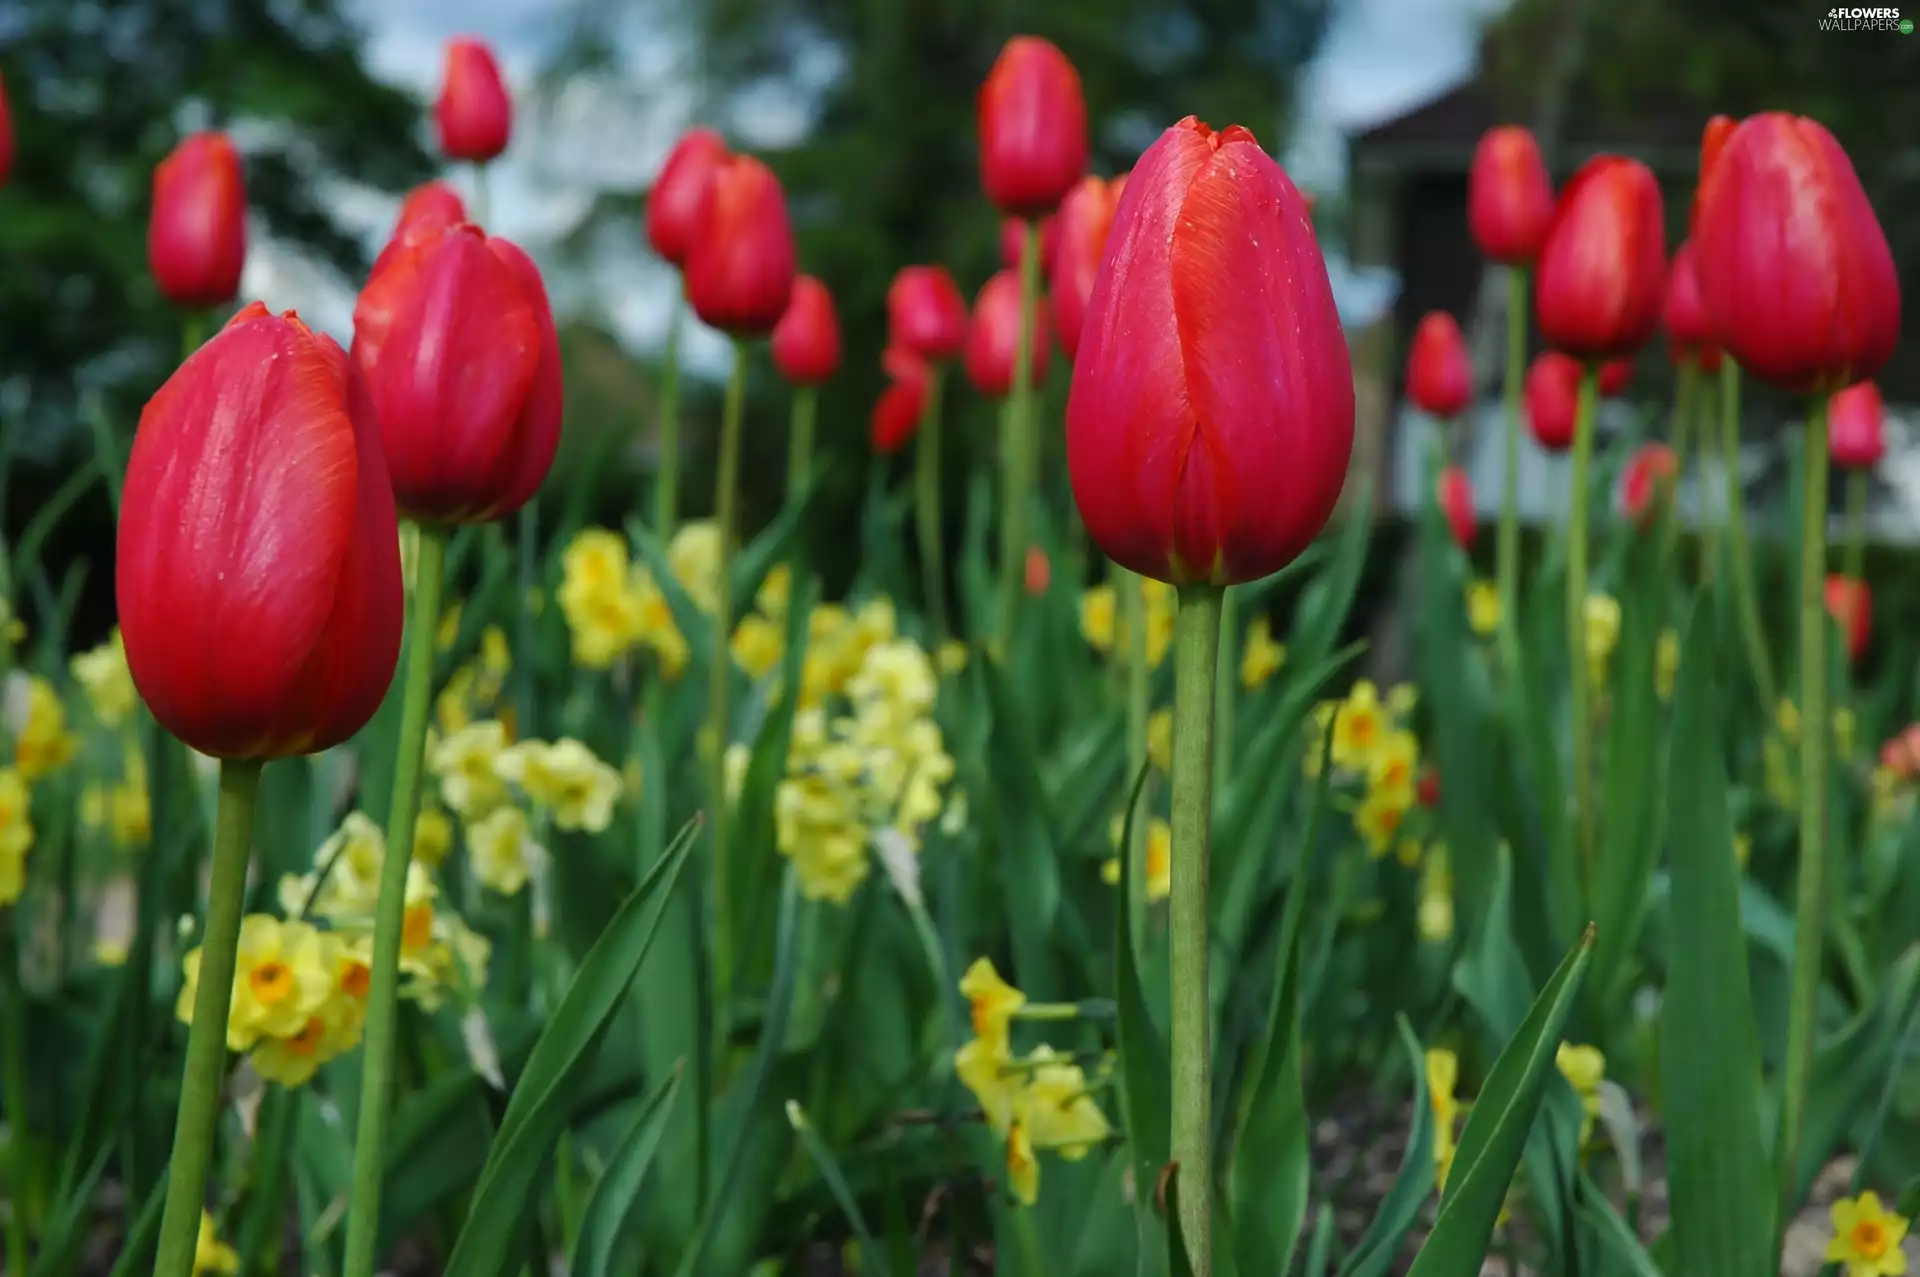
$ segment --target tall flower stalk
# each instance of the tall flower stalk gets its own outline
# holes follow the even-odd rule
[[[1721,435],[1727,533],[1732,562],[1736,605],[1752,674],[1763,706],[1772,707],[1778,703],[1777,686],[1760,619],[1750,541],[1745,518],[1740,456],[1740,369],[1731,358],[1724,360],[1720,372]],[[1821,464],[1824,469],[1824,438]]]
[[[716,989],[730,989],[733,936],[728,905],[730,880],[728,852],[729,806],[726,791],[725,755],[731,728],[730,698],[732,666],[729,644],[732,628],[731,576],[736,530],[741,436],[748,354],[748,341],[736,337],[732,370],[725,396],[716,472],[715,519],[719,544],[706,742],[712,817],[712,888],[716,909],[714,923],[714,952]]]
[[[1025,225],[1020,266],[1020,317],[1005,430],[1006,502],[1002,514],[1002,572],[998,638],[1003,660],[1011,654],[1022,596],[1032,490],[1038,459],[1038,441],[1032,418],[1032,349],[1035,338],[1040,291],[1040,249],[1038,221],[1028,218]]]
[[[1517,665],[1517,623],[1519,567],[1518,478],[1523,386],[1526,368],[1526,343],[1528,271],[1523,264],[1508,267],[1507,338],[1503,386],[1503,466],[1501,507],[1496,546],[1496,577],[1501,605],[1501,635],[1510,670]]]
[[[1566,619],[1569,660],[1569,708],[1573,778],[1573,828],[1582,874],[1591,874],[1593,857],[1590,691],[1587,666],[1585,617],[1588,580],[1590,477],[1598,380],[1597,367],[1589,361],[1582,374],[1576,419],[1567,550]]]
[[[946,639],[950,632],[946,609],[946,576],[944,562],[944,519],[942,510],[941,427],[943,364],[929,366],[925,407],[916,435],[916,526],[922,569],[923,587],[933,640],[936,645]]]

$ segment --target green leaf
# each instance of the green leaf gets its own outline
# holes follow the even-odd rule
[[[1058,852],[1039,782],[1039,755],[1026,714],[999,666],[989,657],[983,656],[970,663],[985,685],[991,716],[992,739],[987,755],[993,790],[989,805],[997,835],[993,856],[997,862],[1011,933],[1018,984],[1038,1001],[1056,1000],[1065,995],[1053,942],[1061,907],[1061,888]]]
[[[1602,1191],[1583,1173],[1579,1181],[1577,1212],[1581,1219],[1600,1240],[1602,1251],[1615,1261],[1614,1266],[1625,1271],[1631,1277],[1663,1277],[1661,1270],[1630,1227],[1620,1216]]]
[[[618,1143],[584,1210],[570,1272],[576,1277],[609,1277],[618,1241],[627,1231],[627,1223],[659,1147],[683,1077],[683,1070],[677,1069],[646,1100]]]
[[[121,1253],[108,1277],[134,1277],[144,1263],[152,1263],[151,1251],[157,1242],[169,1180],[163,1171],[148,1195],[130,1229]]]
[[[1140,979],[1130,920],[1133,911],[1129,906],[1138,887],[1133,855],[1120,855],[1121,877],[1115,906],[1114,987],[1117,1014],[1116,1031],[1120,1067],[1118,1077],[1124,1130],[1132,1158],[1136,1196],[1143,1216],[1150,1211],[1143,1186],[1153,1185],[1170,1156],[1171,1079],[1168,1050],[1153,1020]],[[1133,847],[1133,825],[1137,817],[1139,798],[1152,767],[1146,763],[1136,775],[1129,799],[1121,846],[1125,850]]]
[[[1478,1277],[1498,1217],[1526,1145],[1561,1038],[1591,956],[1593,934],[1590,926],[1544,989],[1515,1036],[1501,1053],[1475,1103],[1454,1158],[1449,1184],[1432,1231],[1409,1272],[1409,1277]]]
[[[733,558],[730,571],[732,584],[732,615],[738,619],[752,609],[755,596],[769,571],[777,564],[791,559],[795,543],[806,524],[806,517],[820,486],[820,476],[816,472],[800,493],[789,499],[778,513],[751,542],[737,551]],[[803,574],[795,570],[795,585]]]
[[[861,1271],[874,1273],[881,1277],[892,1277],[885,1251],[876,1242],[831,1150],[816,1132],[799,1104],[789,1099],[786,1109],[789,1122],[841,1210],[860,1245]]]
[[[1689,626],[1679,674],[1670,762],[1670,792],[1687,798],[1671,804],[1668,819],[1674,918],[1674,950],[1662,1007],[1660,1063],[1677,1269],[1691,1277],[1750,1277],[1772,1264],[1774,1204],[1768,1181],[1769,1155],[1762,1131],[1760,1056],[1739,907],[1739,873],[1734,859],[1711,624],[1703,608],[1697,610]]]
[[[1314,666],[1332,653],[1352,608],[1367,560],[1367,549],[1375,520],[1369,515],[1370,485],[1363,479],[1353,497],[1352,512],[1333,533],[1335,544],[1332,564],[1304,590],[1289,638],[1288,649],[1292,659]]]
[[[1179,1193],[1180,1167],[1168,1166],[1165,1183],[1165,1208],[1167,1227],[1169,1277],[1194,1277],[1181,1222],[1179,1206]]]
[[[90,1232],[94,1194],[111,1156],[111,1146],[103,1146],[70,1192],[61,1199],[45,1223],[39,1238],[39,1250],[31,1270],[32,1277],[51,1277],[72,1271],[76,1259]],[[13,1138],[25,1138],[17,1126]],[[17,1196],[13,1209],[19,1209]]]
[[[1339,1269],[1339,1277],[1387,1277],[1397,1256],[1402,1241],[1434,1186],[1435,1170],[1433,1155],[1434,1123],[1427,1089],[1424,1050],[1405,1015],[1396,1016],[1398,1032],[1413,1079],[1412,1124],[1400,1169],[1358,1244]],[[1309,1265],[1310,1277],[1325,1270]]]
[[[1323,1202],[1316,1214],[1316,1220],[1304,1266],[1305,1277],[1323,1277],[1327,1274],[1334,1232],[1334,1219],[1331,1206]]]
[[[631,895],[585,958],[537,1042],[512,1094],[480,1179],[467,1219],[442,1277],[496,1277],[506,1269],[510,1248],[530,1213],[539,1172],[570,1118],[575,1098],[573,1085],[588,1058],[594,1053],[651,945],[699,826],[695,821],[682,830],[668,854]]]

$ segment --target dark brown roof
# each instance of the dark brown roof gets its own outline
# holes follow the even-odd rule
[[[1516,120],[1516,113],[1502,103],[1484,83],[1471,80],[1397,116],[1355,135],[1350,141],[1356,167],[1465,169],[1479,137],[1491,127]],[[1609,151],[1634,155],[1659,170],[1689,175],[1697,162],[1699,138],[1707,116],[1689,104],[1642,102],[1630,113],[1569,109],[1555,168],[1571,167],[1594,152]]]

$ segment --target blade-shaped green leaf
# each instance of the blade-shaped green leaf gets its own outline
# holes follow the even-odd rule
[[[790,1099],[786,1105],[789,1122],[841,1210],[861,1247],[861,1271],[870,1271],[881,1277],[892,1277],[885,1251],[876,1242],[831,1150],[813,1128],[800,1105]]]
[[[683,1070],[676,1069],[642,1106],[615,1149],[583,1212],[571,1271],[574,1277],[609,1277],[615,1251],[659,1147],[683,1077]]]
[[[1038,752],[1025,711],[1004,674],[991,658],[983,657],[971,663],[986,687],[993,734],[987,758],[994,790],[989,806],[998,836],[994,853],[1011,927],[1018,982],[1036,1000],[1052,1000],[1064,995],[1053,941],[1062,903],[1058,852],[1039,783]]]
[[[1114,990],[1117,1011],[1116,1032],[1120,1066],[1118,1076],[1124,1127],[1137,1185],[1152,1185],[1170,1156],[1171,1079],[1167,1048],[1154,1022],[1140,979],[1130,921],[1133,893],[1139,889],[1132,854],[1120,856],[1121,877],[1115,909]],[[1135,777],[1127,808],[1121,848],[1131,849],[1139,799],[1151,766],[1146,763]],[[1143,1215],[1148,1211],[1146,1193],[1136,1193]]]
[[[806,518],[820,485],[820,476],[816,473],[800,493],[791,498],[754,539],[737,552],[731,565],[732,591],[732,616],[741,617],[752,607],[755,596],[767,574],[776,564],[790,560],[806,523]]]
[[[1412,1124],[1400,1169],[1359,1243],[1339,1269],[1339,1277],[1383,1277],[1390,1272],[1405,1234],[1417,1218],[1423,1203],[1434,1186],[1435,1172],[1433,1156],[1434,1124],[1427,1088],[1424,1049],[1403,1014],[1397,1017],[1397,1028],[1413,1081]],[[1323,1272],[1309,1265],[1308,1274]]]

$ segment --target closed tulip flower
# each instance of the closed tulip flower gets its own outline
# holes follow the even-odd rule
[[[1706,371],[1718,370],[1722,353],[1714,339],[1710,322],[1700,291],[1693,243],[1690,239],[1678,249],[1670,265],[1662,319],[1668,338],[1669,354],[1675,363],[1691,363]]]
[[[1836,574],[1828,576],[1825,583],[1825,602],[1828,613],[1841,630],[1849,660],[1856,662],[1861,658],[1870,643],[1872,606],[1870,589],[1866,580]]]
[[[404,248],[467,220],[464,203],[456,191],[445,182],[434,180],[417,187],[404,199],[394,230],[373,265],[368,277],[380,272],[392,256]]]
[[[1877,374],[1892,354],[1900,332],[1900,288],[1886,237],[1844,151],[1828,131],[1812,120],[1779,112],[1749,117],[1734,129],[1703,179],[1697,244],[1699,282],[1714,329],[1725,349],[1753,375],[1795,394],[1826,394]]]
[[[1672,496],[1679,470],[1678,456],[1669,446],[1659,443],[1646,443],[1636,450],[1623,472],[1621,494],[1622,509],[1626,516],[1642,529],[1651,525]]]
[[[550,308],[537,268],[520,248],[470,225],[446,227],[394,253],[361,293],[356,306],[353,357],[364,375],[378,418],[398,505],[410,517],[433,523],[475,523],[497,519],[522,507],[543,482],[557,447],[562,403],[559,351]]]
[[[1444,419],[1454,417],[1468,406],[1472,392],[1472,371],[1465,340],[1457,323],[1450,314],[1434,311],[1424,316],[1416,328],[1409,357],[1407,375],[1408,396],[1424,413]]]
[[[1834,394],[1829,401],[1829,455],[1836,466],[1849,469],[1873,469],[1884,455],[1884,406],[1881,393],[1875,383],[1867,381],[1858,383]]]
[[[1058,241],[1053,251],[1050,275],[1050,309],[1060,345],[1070,360],[1076,357],[1084,315],[1126,177],[1122,175],[1109,181],[1091,176],[1082,179],[1067,195],[1051,224],[1058,227]]]
[[[507,148],[511,126],[511,102],[493,53],[482,40],[458,37],[447,44],[443,84],[433,109],[442,153],[451,159],[482,163],[493,160]]]
[[[971,319],[965,352],[965,367],[970,381],[981,394],[998,399],[1006,396],[1012,388],[1020,323],[1020,279],[1016,272],[1003,270],[993,275],[979,291]],[[1030,385],[1043,381],[1049,364],[1051,340],[1045,310],[1037,311],[1029,361]]]
[[[128,667],[141,694],[163,727],[202,753],[224,758],[273,758],[322,750],[349,738],[372,716],[390,685],[400,646],[403,602],[394,501],[372,414],[357,372],[333,340],[313,333],[291,313],[276,318],[255,302],[185,361],[145,406],[129,461],[117,538],[116,595]]]
[[[1630,358],[1606,361],[1598,370],[1597,385],[1599,396],[1606,398],[1616,398],[1623,394],[1632,381],[1635,362]]]
[[[1476,147],[1469,175],[1469,220],[1471,232],[1483,256],[1513,266],[1530,266],[1541,250],[1553,217],[1554,203],[1550,181],[1537,143],[1529,130],[1519,126],[1499,126],[1483,135]]]
[[[1549,346],[1583,358],[1608,359],[1631,355],[1648,339],[1659,321],[1664,295],[1666,256],[1660,192],[1653,175],[1642,163],[1615,156],[1599,156],[1583,165],[1562,194],[1537,266],[1536,307],[1540,327]]]
[[[1073,492],[1090,537],[1110,558],[1132,571],[1175,584],[1228,584],[1259,579],[1289,564],[1325,526],[1344,484],[1352,446],[1354,391],[1348,352],[1318,244],[1301,197],[1284,173],[1242,126],[1216,132],[1190,116],[1162,134],[1135,165],[1115,215],[1106,256],[1088,303],[1067,412],[1067,452]]]
[[[967,341],[968,319],[965,302],[950,275],[942,267],[924,265],[903,267],[893,279],[886,297],[890,342],[934,363],[959,356]]]
[[[1476,530],[1475,498],[1468,477],[1461,467],[1451,465],[1444,467],[1438,478],[1437,499],[1452,536],[1461,549],[1471,552]]]
[[[221,132],[203,132],[186,138],[154,170],[153,204],[148,231],[148,263],[161,292],[173,303],[184,308],[214,307],[231,302],[238,291],[246,250],[246,200],[240,158],[231,141]]]
[[[737,336],[764,336],[771,333],[788,306],[796,273],[795,246],[782,188],[770,170],[753,156],[727,156],[715,168],[705,192],[697,230],[685,264],[687,296],[696,314],[708,325]]]
[[[796,384],[806,385],[826,382],[837,372],[841,358],[841,337],[833,300],[825,285],[812,275],[802,275],[796,278],[787,310],[774,330],[771,344],[774,361],[784,377]]]
[[[1575,433],[1579,387],[1582,371],[1579,361],[1556,351],[1548,351],[1536,358],[1527,373],[1524,389],[1525,404],[1531,433],[1541,447],[1551,452],[1564,452],[1572,445]]]
[[[1027,219],[1052,210],[1084,173],[1088,152],[1087,114],[1078,73],[1064,54],[1049,41],[1024,35],[1007,42],[978,93],[981,180],[990,200],[1005,214]]]
[[[899,450],[913,437],[925,411],[931,380],[930,372],[921,357],[910,350],[894,347],[884,353],[882,363],[890,378],[890,384],[876,403],[870,422],[871,445],[876,452],[889,455]]]
[[[1003,218],[1000,235],[1000,253],[1002,268],[1018,271],[1021,265],[1026,233],[1026,223],[1022,218]],[[1057,215],[1048,215],[1040,221],[1039,230],[1040,268],[1044,279],[1051,274],[1059,236],[1059,220]]]
[[[698,231],[702,206],[712,174],[730,154],[720,135],[712,129],[694,128],[682,136],[666,158],[649,195],[646,214],[646,231],[650,244],[661,257],[678,267],[684,265]]]

